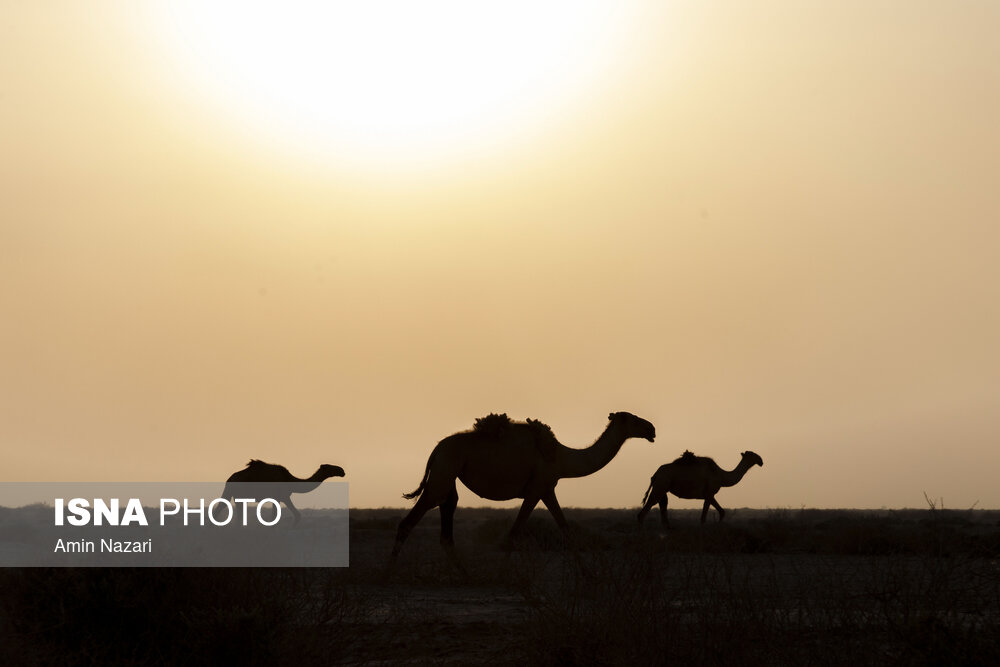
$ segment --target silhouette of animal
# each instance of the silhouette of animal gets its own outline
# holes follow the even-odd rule
[[[342,477],[346,474],[341,467],[323,463],[309,478],[303,479],[293,476],[285,466],[268,463],[252,458],[245,468],[232,474],[227,481],[221,497],[232,500],[237,493],[241,495],[254,491],[254,497],[268,497],[286,505],[293,515],[295,525],[300,521],[300,513],[291,501],[290,493],[304,493],[314,490],[326,479],[333,477]],[[262,488],[232,485],[263,484]]]
[[[649,422],[625,411],[609,414],[609,424],[594,444],[586,449],[573,449],[560,444],[549,427],[539,421],[513,422],[505,415],[492,414],[477,420],[472,430],[453,434],[440,441],[429,456],[423,478],[416,490],[403,496],[408,499],[418,498],[415,505],[399,525],[392,555],[394,561],[409,533],[428,510],[440,506],[441,524],[440,542],[454,562],[453,517],[458,502],[457,479],[480,497],[492,500],[524,499],[506,542],[520,530],[539,501],[544,503],[561,529],[566,529],[567,523],[555,495],[555,486],[560,479],[587,476],[601,469],[611,461],[628,438],[639,437],[654,441],[656,428]]]
[[[671,493],[680,498],[689,499],[703,499],[704,503],[700,523],[705,523],[709,507],[714,506],[717,510],[720,522],[724,517],[725,511],[716,500],[715,496],[721,488],[737,485],[750,468],[755,465],[763,466],[763,458],[751,451],[743,452],[739,465],[732,471],[723,470],[711,458],[697,456],[688,451],[671,463],[660,466],[654,474],[642,502],[642,507],[637,515],[640,524],[654,503],[659,503],[662,526],[669,527],[667,513],[667,493]]]

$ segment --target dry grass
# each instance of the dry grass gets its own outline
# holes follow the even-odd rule
[[[437,543],[437,522],[429,516],[413,533],[389,578],[384,568],[401,510],[353,510],[351,516],[351,568],[323,570],[177,569],[6,570],[0,573],[0,660],[5,664],[191,664],[292,665],[335,664],[524,664],[560,665],[761,664],[1000,664],[1000,513],[981,511],[838,512],[809,510],[734,511],[723,524],[698,525],[697,512],[674,512],[675,529],[663,534],[651,516],[639,531],[631,511],[568,509],[572,530],[564,536],[542,510],[531,521],[518,549],[509,553],[498,548],[515,512],[459,509],[455,537],[468,575],[451,569]]]

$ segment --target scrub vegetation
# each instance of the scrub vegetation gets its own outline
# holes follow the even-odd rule
[[[672,530],[637,525],[634,510],[568,509],[569,533],[562,533],[548,516],[532,517],[513,551],[500,547],[514,520],[515,510],[462,508],[454,523],[464,570],[451,566],[439,544],[436,522],[426,521],[409,538],[421,547],[405,550],[391,570],[386,567],[403,509],[351,510],[351,567],[334,569],[29,569],[0,571],[0,661],[4,664],[66,664],[311,665],[315,664],[768,665],[1000,664],[1000,511],[943,511],[932,506],[928,511],[732,510],[724,523],[699,524],[699,510],[672,510]]]

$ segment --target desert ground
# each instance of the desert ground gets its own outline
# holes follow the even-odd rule
[[[671,510],[672,529],[664,531],[654,510],[638,528],[634,510],[568,508],[570,531],[562,534],[544,509],[536,510],[523,537],[511,548],[501,546],[516,510],[458,508],[454,534],[464,572],[450,563],[439,545],[437,513],[428,514],[412,533],[393,569],[387,567],[396,527],[405,509],[353,509],[350,514],[350,567],[283,569],[174,568],[8,569],[0,572],[0,659],[4,664],[369,665],[427,664],[650,665],[863,665],[1000,664],[1000,511],[735,509],[719,524],[713,512],[703,527],[695,510]]]

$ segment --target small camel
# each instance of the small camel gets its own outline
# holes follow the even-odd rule
[[[232,500],[237,493],[271,498],[286,505],[293,515],[295,526],[299,523],[300,513],[291,501],[290,493],[304,493],[314,490],[326,479],[332,477],[343,477],[346,473],[341,467],[328,464],[321,465],[313,475],[305,479],[294,477],[285,466],[268,463],[252,458],[245,468],[232,474],[227,481],[221,497]],[[246,493],[254,487],[232,485],[260,484],[267,484],[255,494]]]
[[[710,458],[697,456],[686,450],[683,455],[671,463],[660,466],[654,474],[642,502],[643,504],[638,514],[640,524],[654,503],[659,503],[662,526],[669,527],[667,512],[667,492],[684,499],[703,499],[704,503],[700,522],[704,524],[710,505],[716,508],[720,522],[724,517],[725,511],[715,499],[715,494],[722,488],[736,485],[753,465],[763,466],[763,458],[751,451],[743,452],[740,464],[732,471],[723,470]]]
[[[572,449],[559,443],[548,426],[538,421],[513,422],[505,415],[492,414],[477,420],[472,430],[454,434],[440,441],[429,456],[424,475],[417,490],[402,497],[417,500],[408,515],[400,522],[391,556],[394,561],[409,533],[428,510],[439,506],[441,519],[441,543],[452,560],[457,563],[453,539],[453,519],[458,500],[456,480],[461,480],[465,486],[481,497],[491,500],[522,498],[523,502],[506,542],[521,529],[540,500],[546,505],[559,527],[565,530],[567,523],[555,495],[555,487],[559,479],[587,476],[601,469],[611,461],[628,438],[641,437],[653,442],[656,430],[650,422],[626,412],[616,412],[609,415],[610,423],[594,444],[587,449]]]

